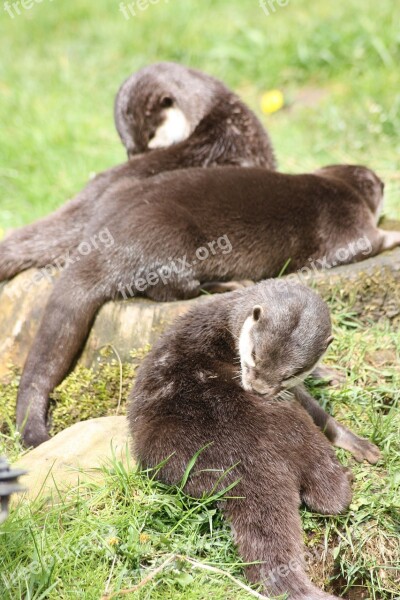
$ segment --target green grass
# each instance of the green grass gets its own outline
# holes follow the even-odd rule
[[[107,466],[105,483],[96,483],[73,490],[50,506],[37,503],[21,503],[0,531],[0,597],[9,600],[17,598],[52,599],[88,598],[99,599],[109,583],[109,591],[133,586],[174,552],[218,567],[244,581],[243,570],[230,538],[228,528],[209,499],[193,500],[186,497],[180,488],[169,488],[149,479],[145,473],[125,470],[119,463]],[[323,517],[301,509],[306,543],[314,558],[310,563],[310,572],[317,584],[327,586],[339,593],[351,589],[353,599],[389,600],[400,597],[400,561],[398,550],[400,527],[400,373],[398,367],[400,355],[400,338],[387,318],[376,322],[362,320],[338,298],[330,303],[333,310],[335,340],[325,361],[348,373],[346,386],[339,390],[316,383],[312,384],[313,393],[330,412],[357,433],[377,443],[383,452],[383,460],[376,466],[356,463],[345,451],[338,451],[339,459],[351,468],[355,475],[353,500],[349,510],[343,516]],[[139,592],[127,596],[140,599],[183,599],[198,600],[210,597],[220,600],[252,597],[224,577],[194,569],[178,560]],[[93,374],[92,388],[105,407],[107,398],[115,413],[117,392],[110,379],[114,369],[114,377],[117,381],[116,364],[104,372],[104,390],[98,374]],[[79,385],[87,392],[89,374],[85,369],[80,385],[76,374],[71,375],[62,386],[61,403],[70,396],[77,405]],[[0,438],[0,451],[14,460],[22,453],[18,438],[10,427]],[[132,372],[124,371],[123,380],[124,398],[131,382]],[[11,593],[4,583],[15,573],[15,583]],[[72,420],[79,420],[79,413],[72,408]],[[92,409],[93,417],[98,415],[97,402]],[[14,404],[16,391],[14,386],[10,395]],[[355,595],[359,589],[365,595]]]
[[[16,510],[2,530],[2,559],[7,565],[7,571],[1,571],[0,580],[1,599],[12,600],[16,597],[40,599],[80,598],[98,600],[107,588],[107,581],[110,576],[110,592],[117,586],[130,587],[171,554],[187,555],[210,564],[223,565],[227,572],[240,575],[239,560],[231,543],[228,529],[214,506],[217,497],[206,497],[198,501],[187,497],[180,488],[169,488],[153,480],[154,473],[147,474],[125,469],[120,462],[105,467],[106,484],[81,487],[50,510],[41,508],[39,504],[27,507],[23,505]],[[202,574],[195,580],[186,564],[178,559],[164,572],[162,581],[158,578],[134,597],[142,599],[199,598],[198,591],[218,600],[229,598],[247,598],[246,592],[231,596],[232,588],[221,576],[210,578]]]
[[[255,0],[173,0],[156,3],[127,22],[118,10],[118,0],[75,0],[71,3],[45,0],[12,20],[1,8],[0,118],[2,125],[0,152],[0,230],[5,230],[28,223],[56,208],[81,188],[91,173],[124,161],[125,155],[113,126],[112,105],[117,87],[130,72],[155,60],[174,60],[200,68],[220,78],[239,93],[261,117],[272,136],[282,170],[297,172],[336,162],[359,162],[374,168],[387,183],[386,213],[392,218],[400,219],[400,94],[398,68],[400,61],[399,4],[391,1],[353,0],[333,3],[297,0],[266,18]],[[186,497],[179,488],[169,489],[148,479],[146,475],[114,465],[108,469],[105,483],[78,488],[53,505],[22,504],[0,530],[0,599],[99,599],[109,584],[109,591],[132,586],[172,553],[183,554],[222,568],[243,580],[243,571],[226,526],[207,498],[197,502]],[[358,465],[342,450],[337,454],[355,473],[353,504],[344,516],[324,518],[302,509],[306,543],[318,557],[310,567],[315,581],[357,599],[389,600],[400,597],[400,564],[398,546],[400,531],[400,449],[399,372],[400,342],[397,328],[388,317],[377,321],[355,318],[351,299],[333,302],[336,340],[327,361],[349,371],[346,388],[340,391],[314,385],[314,394],[336,416],[356,432],[377,442],[385,455],[379,466]],[[186,563],[176,561],[132,598],[144,599],[235,599],[251,597],[224,577],[190,568]],[[60,405],[58,425],[80,418],[78,398],[83,397],[85,416],[90,416],[90,394],[101,398],[101,410],[106,413],[115,408],[119,385],[118,368],[105,372],[103,381],[96,375],[71,376],[57,393]],[[22,451],[12,426],[17,379],[2,389],[1,410],[7,410],[8,425],[3,425],[0,451],[14,461]],[[260,115],[259,103],[262,92],[275,87],[285,92],[286,109],[268,117]],[[124,398],[130,385],[131,370],[124,368]],[[17,575],[10,590],[4,586],[13,574]]]
[[[13,20],[1,9],[2,32],[0,50],[3,59],[0,70],[2,141],[0,151],[0,227],[6,229],[27,223],[51,211],[80,189],[90,174],[123,161],[125,156],[114,128],[112,112],[113,99],[118,86],[129,73],[141,66],[160,59],[176,60],[205,70],[222,79],[241,94],[260,115],[259,102],[262,91],[278,87],[285,93],[288,107],[272,116],[261,118],[272,134],[281,169],[298,172],[333,162],[362,162],[376,169],[388,184],[387,212],[399,219],[400,97],[398,66],[400,62],[399,3],[383,0],[378,5],[372,0],[352,0],[330,4],[306,0],[292,1],[267,18],[254,0],[200,0],[160,2],[127,21],[118,9],[119,0],[76,0],[72,3],[44,0]],[[324,94],[316,105],[296,101],[300,91],[315,90]]]

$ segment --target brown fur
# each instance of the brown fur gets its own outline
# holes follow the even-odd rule
[[[47,438],[46,421],[49,394],[68,372],[83,345],[97,311],[105,301],[129,294],[144,295],[157,301],[168,301],[193,297],[199,294],[204,283],[211,282],[251,279],[257,280],[278,275],[289,259],[287,271],[294,271],[309,264],[309,259],[343,262],[361,260],[366,253],[356,245],[361,236],[370,241],[370,256],[380,251],[388,233],[376,229],[377,212],[382,196],[382,184],[373,172],[363,167],[337,166],[329,168],[329,174],[286,175],[259,169],[216,168],[212,169],[189,169],[167,173],[136,183],[127,178],[110,187],[97,202],[97,209],[85,231],[84,239],[88,239],[107,226],[115,242],[106,252],[95,251],[68,266],[57,281],[45,311],[42,323],[27,360],[21,381],[17,407],[17,421],[21,427],[27,418],[24,434],[25,443],[36,445]],[[201,261],[196,258],[196,250],[224,237],[231,245],[231,252],[209,250],[209,258]],[[167,281],[159,276],[156,282],[142,288],[147,278],[166,269],[171,273]],[[343,260],[337,258],[335,252],[351,243],[356,252]],[[359,179],[362,173],[375,182],[367,198]],[[171,262],[178,265],[178,269],[170,268]],[[181,268],[180,260],[190,267]]]
[[[326,306],[312,291],[301,286],[287,283],[278,287],[275,281],[265,281],[251,288],[212,299],[194,308],[171,327],[155,345],[140,367],[130,401],[129,418],[135,456],[144,467],[153,467],[170,457],[157,476],[169,484],[176,484],[181,480],[190,459],[203,448],[185,488],[194,497],[239,481],[221,507],[231,525],[240,554],[245,562],[260,562],[245,569],[251,582],[262,581],[266,593],[272,595],[288,593],[291,600],[312,600],[333,598],[310,584],[304,569],[302,536],[298,507],[302,499],[310,508],[326,514],[341,512],[348,506],[351,496],[348,474],[337,460],[328,442],[297,402],[259,394],[254,389],[244,390],[238,368],[242,358],[238,341],[244,321],[253,314],[253,348],[258,376],[271,385],[284,387],[284,380],[319,360],[330,340],[330,320]],[[256,307],[262,307],[262,315],[255,320]]]
[[[270,139],[259,121],[248,107],[220,81],[200,71],[169,62],[161,62],[142,69],[130,76],[122,85],[117,95],[115,105],[115,124],[129,157],[148,151],[148,146],[162,122],[167,108],[179,108],[185,115],[190,125],[191,134],[187,144],[183,147],[179,163],[182,167],[227,165],[242,166],[260,166],[273,170],[277,167]]]
[[[163,172],[190,167],[212,167],[217,165],[256,166],[274,169],[276,165],[273,151],[269,137],[252,111],[234,94],[219,81],[205,74],[174,63],[157,63],[138,71],[125,82],[117,95],[115,111],[117,128],[126,147],[130,158],[126,163],[104,171],[91,180],[79,194],[52,214],[11,234],[0,246],[0,281],[11,278],[20,272],[31,267],[41,268],[52,263],[66,253],[75,251],[85,232],[85,228],[91,220],[96,218],[99,200],[110,186],[126,178],[132,182]],[[161,125],[166,114],[162,104],[166,97],[171,98],[175,106],[181,108],[190,124],[191,132],[188,138],[169,147],[148,151],[148,144],[157,126]]]

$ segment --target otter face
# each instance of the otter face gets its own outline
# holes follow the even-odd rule
[[[186,140],[213,107],[218,93],[229,93],[222,84],[210,76],[179,64],[168,62],[161,62],[147,66],[132,74],[121,86],[116,96],[114,109],[115,125],[129,157],[157,148],[163,148]]]
[[[308,298],[312,301],[307,302],[307,298],[298,298],[285,296],[276,305],[266,304],[255,305],[243,324],[239,339],[239,351],[241,366],[241,382],[244,389],[262,395],[272,397],[301,383],[316,366],[332,340],[329,312],[324,302],[311,291]]]
[[[378,177],[376,173],[367,167],[355,165],[331,165],[318,170],[315,173],[321,176],[331,178],[342,180],[349,185],[364,198],[373,214],[376,218],[376,222],[378,222],[382,209],[384,198],[384,182]]]
[[[126,108],[125,119],[128,124],[133,145],[127,147],[129,157],[135,154],[145,152],[152,149],[167,147],[184,140],[191,134],[190,125],[184,113],[179,107],[174,97],[163,90],[152,91],[139,101],[137,97],[132,97]]]

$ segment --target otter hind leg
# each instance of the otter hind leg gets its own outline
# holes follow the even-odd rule
[[[8,280],[25,270],[33,267],[40,268],[49,267],[55,263],[63,264],[66,255],[77,247],[82,238],[85,222],[84,218],[85,214],[83,208],[71,202],[52,214],[36,222],[14,231],[0,243],[0,281]]]
[[[357,461],[361,462],[365,459],[372,464],[376,464],[382,456],[377,446],[370,442],[356,435],[329,415],[307,391],[304,387],[299,385],[293,390],[296,398],[310,415],[315,423],[331,442],[335,446],[351,452]]]
[[[244,560],[249,563],[256,563],[246,567],[246,575],[253,584],[261,582],[268,597],[286,597],[290,600],[332,600],[337,597],[328,594],[313,585],[306,572],[300,519],[298,509],[299,499],[298,490],[289,485],[283,476],[281,480],[274,481],[274,492],[268,491],[268,486],[263,485],[263,479],[260,473],[243,480],[243,492],[246,496],[246,500],[230,501],[226,502],[223,511],[231,524],[234,539]]]
[[[378,447],[370,441],[356,435],[347,428],[331,418],[335,425],[335,435],[333,439],[333,444],[337,447],[344,449],[350,452],[358,462],[362,462],[366,460],[371,464],[376,464],[381,458],[381,453]]]
[[[304,502],[312,509],[324,514],[339,514],[348,508],[352,497],[351,488],[352,474],[350,470],[341,466],[333,452],[329,447],[323,448],[314,458],[313,464],[310,464],[306,470],[302,482],[302,487],[301,496]]]
[[[23,442],[28,446],[37,446],[49,438],[47,427],[47,416],[49,404],[49,395],[69,372],[84,344],[98,309],[108,299],[107,280],[102,280],[100,269],[88,268],[85,276],[83,261],[66,268],[55,285],[45,309],[39,329],[33,341],[22,373],[17,400],[17,424],[22,433]],[[91,273],[92,280],[87,273]]]

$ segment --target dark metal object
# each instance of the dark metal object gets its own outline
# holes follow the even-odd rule
[[[1,503],[0,510],[0,524],[4,522],[8,515],[9,507],[9,502],[11,494],[24,491],[25,488],[18,483],[18,478],[27,472],[23,470],[11,470],[7,461],[0,457],[0,499]]]

